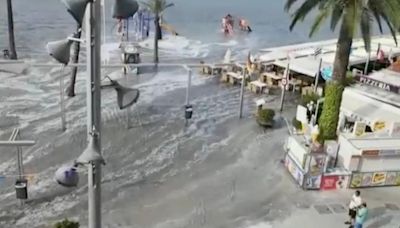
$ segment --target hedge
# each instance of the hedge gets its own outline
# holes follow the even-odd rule
[[[323,106],[322,112],[319,120],[320,132],[321,140],[325,141],[326,140],[333,140],[337,138],[336,131],[339,118],[340,107],[341,103],[342,95],[344,88],[339,82],[331,81],[326,84],[325,89],[325,100]]]
[[[64,219],[63,221],[57,222],[54,226],[54,228],[79,228],[80,226],[81,225],[77,222],[68,220],[69,219]]]

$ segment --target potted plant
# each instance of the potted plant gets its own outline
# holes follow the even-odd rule
[[[275,111],[271,109],[259,109],[257,113],[256,120],[259,125],[265,127],[272,127],[273,125],[275,113]]]
[[[54,228],[79,228],[80,226],[81,225],[77,222],[68,220],[69,219],[64,219],[63,221],[57,222],[54,226]]]
[[[295,116],[292,120],[292,124],[294,131],[295,134],[297,134],[301,133],[302,129],[302,123],[296,119],[296,118]]]

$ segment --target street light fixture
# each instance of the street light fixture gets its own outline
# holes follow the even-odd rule
[[[137,1],[131,0],[115,0],[112,8],[113,12],[112,17],[115,18],[127,18],[131,17],[138,11],[139,7]]]
[[[80,165],[89,164],[93,163],[98,162],[102,163],[104,166],[105,162],[100,152],[99,146],[95,144],[95,141],[98,136],[96,132],[92,132],[94,133],[91,133],[91,137],[89,138],[89,142],[87,147],[83,152],[78,158],[75,162],[76,164]]]
[[[111,87],[114,88],[117,94],[117,101],[119,109],[122,110],[127,108],[131,106],[136,103],[137,103],[138,100],[140,95],[140,91],[137,89],[125,87],[119,84],[117,81],[113,80],[108,76],[104,77],[109,80],[111,84],[107,85],[102,85],[101,88],[107,88]]]
[[[101,228],[101,165],[105,163],[101,155],[101,87],[100,83],[101,55],[101,4],[100,0],[62,0],[68,11],[81,26],[83,19],[86,15],[86,45],[88,58],[87,67],[87,117],[88,119],[87,128],[90,135],[88,146],[77,160],[75,165],[71,169],[80,164],[88,164],[88,228]],[[50,55],[58,61],[66,66],[69,62],[70,56],[70,47],[73,41],[82,42],[71,37],[70,39],[48,43],[47,48]],[[136,102],[139,96],[139,91],[132,89],[126,89],[117,83],[114,83],[117,94],[117,99],[120,109],[127,108]],[[113,14],[117,16],[131,16],[135,14],[138,8],[137,2],[133,0],[115,0]],[[55,177],[58,181],[63,179],[68,172],[59,169],[59,178]],[[77,177],[71,183],[64,186],[77,184]],[[88,9],[88,13],[86,14],[86,9]]]
[[[91,1],[89,0],[62,0],[62,1],[66,7],[68,12],[69,12],[79,25],[82,25],[82,23],[85,13],[87,4]]]
[[[51,56],[59,62],[65,65],[66,65],[69,63],[70,57],[70,49],[72,42],[72,41],[67,39],[63,39],[63,40],[49,42],[46,46],[48,54]]]

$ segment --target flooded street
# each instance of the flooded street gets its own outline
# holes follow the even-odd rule
[[[255,95],[245,92],[244,119],[238,120],[239,88],[221,84],[218,78],[194,75],[190,101],[194,107],[193,119],[185,127],[183,107],[186,89],[187,74],[178,68],[156,74],[130,77],[122,82],[140,89],[141,95],[138,104],[129,111],[131,128],[127,129],[127,112],[117,110],[114,91],[103,90],[103,154],[107,163],[103,170],[103,220],[106,227],[191,227],[195,226],[216,227],[228,224],[238,225],[250,219],[260,218],[260,212],[267,216],[277,216],[281,211],[277,209],[265,214],[272,203],[282,204],[278,189],[283,183],[291,186],[288,177],[282,182],[283,169],[280,163],[283,153],[283,143],[288,130],[282,121],[277,121],[277,129],[265,131],[257,125],[252,117],[255,109]],[[6,227],[26,227],[27,223],[32,227],[43,227],[51,221],[65,217],[78,217],[85,225],[87,206],[86,170],[82,167],[79,187],[70,189],[58,186],[53,177],[57,168],[74,160],[86,146],[85,103],[83,88],[84,78],[79,79],[77,96],[67,101],[67,131],[62,133],[60,129],[59,107],[57,103],[57,81],[47,76],[48,86],[37,91],[37,95],[24,103],[45,111],[43,115],[34,115],[27,111],[19,117],[30,123],[22,131],[22,138],[38,140],[35,146],[24,149],[25,171],[34,174],[29,189],[30,200],[23,207],[17,206],[12,188],[13,178],[6,178],[1,189],[2,211],[8,211],[1,219]],[[12,118],[12,111],[20,110],[16,103],[28,98],[23,94],[3,100],[10,112],[2,117],[2,123],[22,120]],[[2,154],[8,159],[0,165],[3,172],[17,174],[13,150],[2,148]],[[273,107],[278,107],[279,96],[271,95],[266,98]],[[9,131],[4,131],[3,138],[8,137]],[[15,80],[15,76],[10,76],[10,80]],[[9,124],[8,130],[15,125]]]

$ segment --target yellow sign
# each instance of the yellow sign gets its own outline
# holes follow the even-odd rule
[[[374,123],[373,130],[374,131],[378,131],[383,129],[387,126],[386,125],[384,121],[377,121]]]
[[[377,172],[373,174],[372,183],[374,185],[380,185],[385,183],[386,179],[386,172]]]

